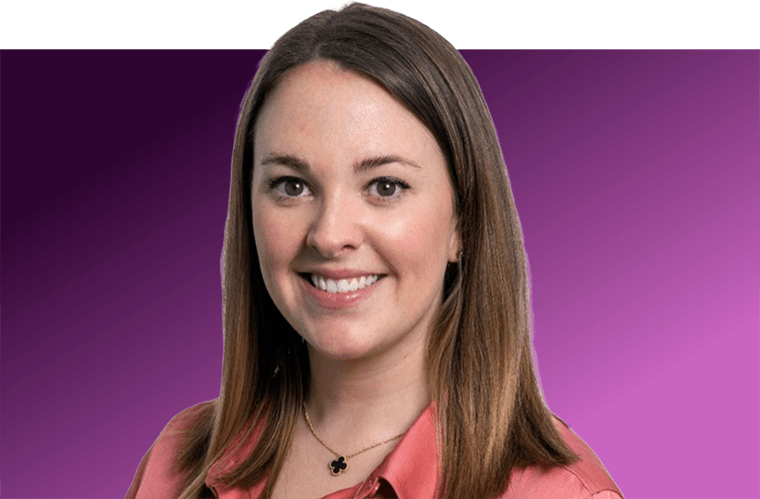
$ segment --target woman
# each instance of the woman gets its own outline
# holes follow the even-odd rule
[[[127,498],[259,497],[548,498],[576,497],[619,498],[621,494],[592,451],[546,408],[532,367],[528,275],[519,222],[495,131],[475,78],[458,52],[433,30],[398,13],[354,3],[338,12],[326,11],[309,18],[284,35],[266,55],[247,94],[237,127],[223,261],[225,347],[221,394],[217,400],[195,406],[172,419],[141,463]]]

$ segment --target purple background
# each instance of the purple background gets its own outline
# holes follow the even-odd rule
[[[758,320],[760,147],[758,51],[625,52],[621,51],[463,51],[481,84],[498,130],[525,234],[532,272],[537,360],[548,405],[594,448],[628,498],[758,498],[760,391]],[[238,107],[263,51],[7,52],[1,54],[2,208],[2,497],[122,497],[141,458],[168,420],[183,408],[218,396],[222,347],[219,263],[228,192],[230,155]]]

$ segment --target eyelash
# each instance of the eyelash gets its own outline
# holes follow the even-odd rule
[[[397,201],[403,196],[405,191],[409,189],[409,185],[400,179],[393,177],[383,176],[372,180],[367,186],[368,188],[373,185],[384,183],[388,183],[398,187],[397,193],[390,197],[377,195],[371,196],[385,203],[389,203]],[[304,196],[290,196],[280,191],[278,188],[288,181],[302,183],[305,189],[311,189],[305,181],[297,177],[289,176],[281,176],[266,181],[270,190],[274,191],[277,196],[284,200],[297,199]]]

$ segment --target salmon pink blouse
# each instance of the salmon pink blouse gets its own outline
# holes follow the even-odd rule
[[[401,499],[433,499],[437,477],[437,453],[432,407],[428,406],[384,460],[367,478],[354,486],[327,495],[322,499],[362,499],[376,497],[393,497]],[[594,452],[571,430],[561,421],[555,419],[555,424],[568,445],[581,458],[571,465],[546,469],[536,466],[512,470],[508,489],[498,499],[622,499],[622,494]],[[172,419],[140,462],[126,499],[176,499],[181,491],[183,476],[177,473],[174,467],[177,450],[182,440],[183,428],[187,427],[196,412],[210,401],[185,410]],[[249,488],[226,488],[218,479],[223,472],[242,462],[253,449],[255,437],[234,455],[224,457],[213,465],[206,478],[206,485],[221,499],[258,499],[265,486],[264,481]]]

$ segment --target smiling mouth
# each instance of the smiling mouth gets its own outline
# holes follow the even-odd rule
[[[367,288],[373,285],[385,276],[380,274],[369,274],[364,276],[347,279],[333,280],[318,274],[302,273],[297,274],[314,287],[328,293],[337,294],[347,293]]]

